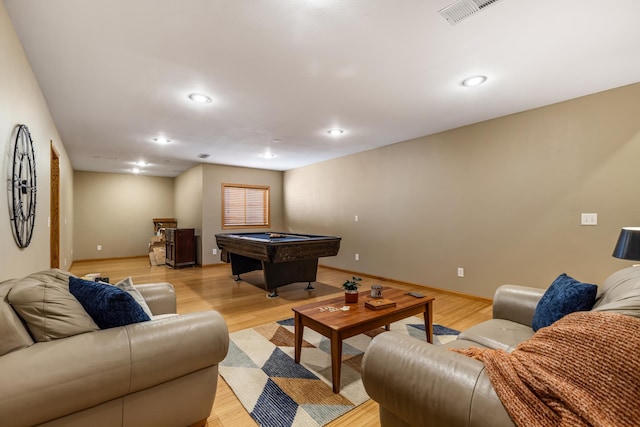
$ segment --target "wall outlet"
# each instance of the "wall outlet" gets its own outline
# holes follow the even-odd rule
[[[97,245],[97,250],[100,251],[102,250],[102,246],[101,245]]]
[[[357,215],[355,215],[355,219],[354,217],[355,222],[359,222],[359,216]]]
[[[597,213],[582,213],[581,216],[581,225],[583,225],[594,226],[598,224],[598,217]]]
[[[458,269],[457,267],[457,276],[460,277],[464,277],[464,268],[459,267]]]
[[[356,253],[355,256],[355,261],[359,261],[359,254]]]
[[[217,253],[217,249],[212,249],[212,255],[216,255]]]

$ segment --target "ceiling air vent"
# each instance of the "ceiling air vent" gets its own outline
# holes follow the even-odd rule
[[[500,1],[501,0],[460,0],[437,12],[452,25],[454,25],[476,14],[486,8]]]
[[[210,155],[210,154],[201,153],[196,156],[201,159],[205,159],[211,156]]]

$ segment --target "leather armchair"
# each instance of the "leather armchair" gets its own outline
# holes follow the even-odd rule
[[[460,334],[457,340],[444,346],[436,346],[399,333],[388,332],[375,337],[366,351],[362,366],[362,375],[365,388],[370,397],[380,404],[380,417],[382,426],[406,427],[411,426],[437,426],[456,427],[479,426],[488,427],[515,426],[498,398],[484,370],[484,365],[477,360],[452,352],[448,348],[488,347],[509,349],[533,335],[531,320],[538,301],[545,290],[505,284],[499,288],[494,297],[493,320],[479,324]]]
[[[152,320],[119,327],[82,333],[64,338],[34,343],[24,331],[7,331],[6,327],[0,327],[0,340],[10,333],[24,337],[22,344],[0,356],[0,422],[4,427],[40,425],[52,427],[63,426],[137,426],[163,426],[170,427],[196,425],[204,426],[210,414],[216,391],[218,375],[218,363],[226,356],[229,338],[226,323],[219,313],[211,311],[177,315],[174,288],[169,282],[137,286],[154,315]],[[14,328],[24,328],[8,302],[7,295],[21,280],[12,280],[0,283],[0,320]],[[64,273],[54,270],[37,274],[37,280],[50,281],[52,286],[61,282]]]
[[[472,347],[502,349],[511,352],[516,346],[534,335],[531,325],[536,306],[546,289],[504,284],[496,290],[493,302],[493,318],[463,331],[456,340],[444,346],[435,346],[404,335],[392,332],[383,333],[374,338],[365,353],[362,365],[362,375],[365,388],[370,397],[379,404],[381,425],[397,427],[419,426],[468,427],[488,427],[515,426],[496,394],[481,362],[446,349]],[[600,285],[593,311],[605,311],[640,317],[640,267],[631,267],[615,272]]]

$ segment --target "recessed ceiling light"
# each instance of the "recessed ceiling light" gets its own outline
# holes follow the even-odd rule
[[[140,173],[140,169],[138,168],[133,168],[131,171],[135,174],[136,174]]]
[[[135,165],[140,166],[145,166],[149,164],[148,162],[144,161],[138,161],[134,163]]]
[[[328,130],[327,133],[332,136],[338,136],[343,134],[345,132],[341,129],[330,129],[332,130]]]
[[[275,154],[268,152],[261,154],[261,158],[262,157],[266,159],[272,159],[278,156],[275,155]]]
[[[477,86],[483,83],[487,80],[487,77],[482,75],[475,75],[477,76],[472,76],[465,79],[461,82],[461,85],[465,87],[472,87]]]
[[[171,142],[172,141],[168,139],[163,137],[153,138],[154,141],[160,144],[167,144]]]
[[[273,139],[272,142],[277,144],[282,142],[282,140],[280,139]]]
[[[212,99],[208,96],[203,94],[195,93],[191,93],[193,94],[188,95],[189,99],[190,99],[195,102],[202,103],[211,103]]]

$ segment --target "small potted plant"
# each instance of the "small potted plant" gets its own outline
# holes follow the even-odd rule
[[[345,290],[345,303],[358,303],[358,288],[360,285],[361,278],[354,276],[349,280],[345,281],[342,286]]]

